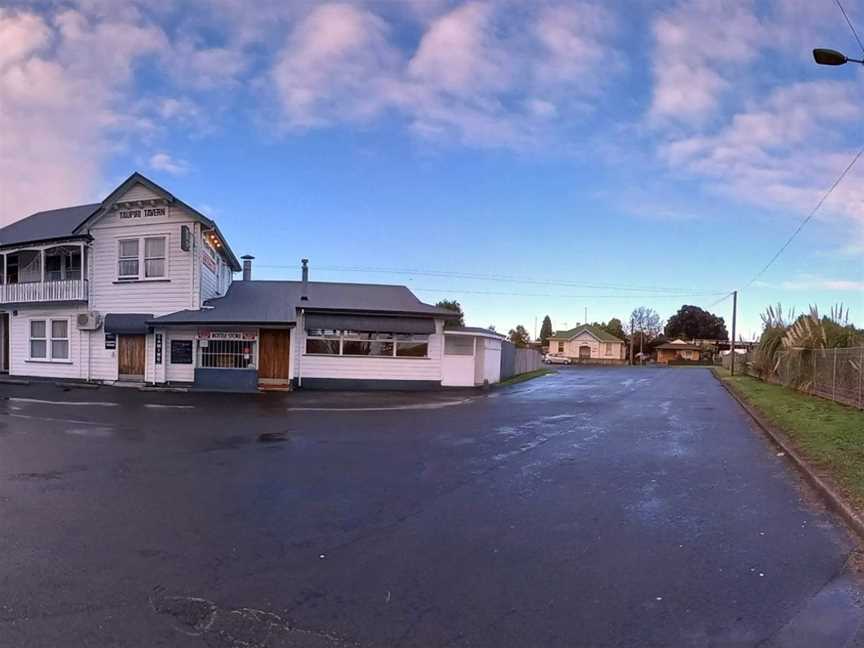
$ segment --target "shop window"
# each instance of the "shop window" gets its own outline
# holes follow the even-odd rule
[[[255,367],[255,342],[242,340],[199,340],[199,366],[203,368],[246,369]]]

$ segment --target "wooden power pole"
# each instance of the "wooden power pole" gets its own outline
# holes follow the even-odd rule
[[[737,290],[733,292],[733,303],[732,326],[731,352],[730,361],[730,372],[733,377],[735,373],[735,363],[736,351],[735,347],[736,333],[737,301]]]
[[[631,336],[630,345],[630,364],[631,366],[635,365],[634,351],[635,333],[635,320],[631,317],[631,329],[630,338]]]

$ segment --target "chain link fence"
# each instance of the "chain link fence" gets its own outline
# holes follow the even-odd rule
[[[771,382],[782,384],[788,387],[848,405],[864,409],[864,347],[820,349],[797,349],[785,352],[775,370],[769,376],[754,367],[752,352],[736,355],[736,371],[744,371],[754,377]],[[727,355],[723,360],[724,367],[729,368],[729,359]]]

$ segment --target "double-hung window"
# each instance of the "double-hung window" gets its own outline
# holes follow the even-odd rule
[[[165,263],[166,241],[165,237],[149,237],[144,239],[144,249],[145,259],[144,263],[145,269],[145,278],[165,277],[165,269]]]
[[[162,278],[167,276],[167,240],[165,236],[157,236],[153,237],[131,238],[120,239],[118,251],[118,280],[132,280]]]
[[[35,319],[29,321],[29,359],[34,360],[57,361],[69,361],[69,321],[65,319]]]
[[[118,279],[139,279],[139,239],[135,239],[120,239],[119,244],[118,269]]]

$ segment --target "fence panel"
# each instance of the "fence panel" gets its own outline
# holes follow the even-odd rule
[[[515,358],[515,372],[518,374],[534,371],[542,367],[542,357],[540,353],[534,349],[522,348],[517,348]]]
[[[778,383],[797,390],[848,405],[864,409],[864,347],[849,348],[817,349],[796,349],[784,352],[773,375],[760,375],[753,367],[751,354],[736,357],[736,370],[770,382]],[[723,357],[723,365],[728,369],[729,365],[727,357]]]

